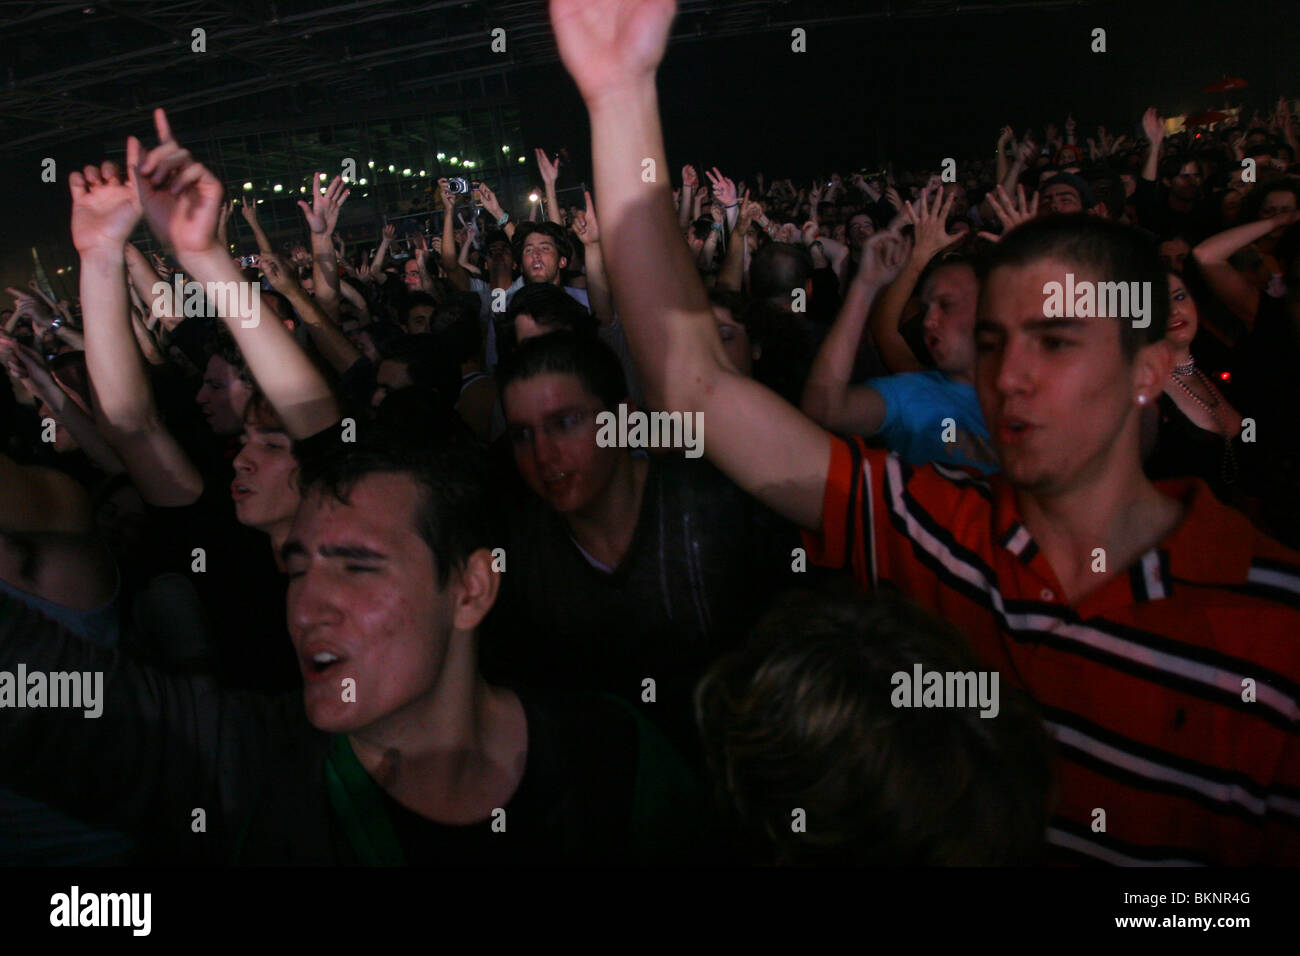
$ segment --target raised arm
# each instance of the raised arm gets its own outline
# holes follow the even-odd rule
[[[742,487],[804,528],[819,527],[830,456],[829,435],[769,390],[729,367],[704,290],[674,221],[669,181],[661,175],[649,183],[642,180],[643,160],[650,159],[658,170],[667,169],[654,77],[665,48],[676,5],[669,0],[551,0],[551,16],[562,58],[590,110],[597,194],[601,195],[605,261],[616,304],[652,407],[701,413],[707,429],[706,454]]]
[[[900,324],[906,307],[922,274],[934,256],[958,240],[960,236],[949,236],[946,231],[947,216],[956,195],[950,193],[946,200],[936,192],[932,200],[923,195],[914,203],[908,202],[905,206],[906,214],[915,227],[915,241],[897,278],[885,289],[872,313],[870,325],[874,342],[887,368],[894,374],[924,370],[925,366],[919,361],[900,332]]]
[[[600,240],[600,230],[595,214],[591,193],[584,192],[586,207],[584,212],[579,213],[574,227],[580,240],[584,245],[588,297],[592,312],[602,327],[610,325],[614,318],[614,305],[605,271]]]
[[[715,283],[715,288],[724,291],[742,292],[744,283],[748,243],[747,236],[751,225],[757,216],[761,215],[761,208],[757,203],[750,200],[747,189],[740,201],[740,214],[733,229],[727,249]]]
[[[516,226],[509,214],[504,210],[494,193],[486,183],[480,183],[476,190],[476,194],[483,207],[495,220],[497,227],[504,230],[508,238],[513,238]]]
[[[396,234],[396,228],[392,223],[383,225],[381,233],[381,240],[371,263],[371,274],[375,281],[381,283],[387,280],[383,269],[389,248]]]
[[[333,235],[341,207],[350,194],[341,177],[337,175],[328,187],[324,186],[326,174],[318,173],[313,178],[313,200],[310,207],[303,200],[298,202],[310,231],[313,265],[314,290],[316,302],[327,315],[337,316],[340,302],[338,260],[333,240]]]
[[[190,505],[204,490],[201,476],[161,420],[148,379],[145,361],[135,340],[127,294],[124,248],[141,213],[134,170],[140,158],[140,143],[132,137],[127,143],[127,178],[123,180],[112,162],[72,173],[68,179],[72,198],[72,238],[81,258],[80,289],[87,345],[86,356],[96,414],[104,437],[120,456],[143,500],[158,507]]]
[[[289,266],[275,252],[263,255],[260,264],[263,272],[275,290],[285,296],[307,326],[309,335],[322,356],[340,375],[349,368],[360,358],[361,354],[342,331],[319,307],[298,282]]]
[[[1260,289],[1230,263],[1229,258],[1242,248],[1269,234],[1273,230],[1300,220],[1300,212],[1292,212],[1240,225],[1208,237],[1193,249],[1193,254],[1207,283],[1218,298],[1249,328],[1253,327],[1259,304]]]
[[[559,225],[564,225],[558,201],[556,189],[556,183],[558,176],[558,169],[561,161],[559,155],[552,163],[544,149],[536,148],[535,153],[540,175],[543,179],[545,200],[547,209],[547,219]]]
[[[879,392],[869,386],[851,384],[853,366],[872,301],[884,286],[899,274],[908,253],[906,241],[891,232],[881,232],[867,241],[861,267],[851,283],[836,321],[820,348],[811,368],[802,399],[802,410],[815,421],[831,430],[869,435],[878,431],[885,421],[886,405]]]
[[[439,192],[444,214],[443,218],[440,251],[440,261],[450,283],[458,291],[465,292],[470,290],[470,274],[460,265],[457,255],[457,245],[455,241],[455,223],[454,218],[455,196],[448,191],[448,182],[445,177],[438,180]]]
[[[235,289],[244,280],[226,252],[216,242],[216,226],[220,208],[221,185],[214,175],[175,142],[162,109],[154,111],[161,145],[144,156],[136,173],[143,210],[154,233],[173,248],[186,272],[199,282],[235,283],[225,288]],[[262,321],[256,298],[248,306],[242,296],[233,296],[226,314],[221,316],[241,350],[255,378],[293,439],[308,438],[339,420],[339,406],[325,379],[294,341],[289,331],[278,321]]]
[[[7,336],[0,335],[0,356],[4,359],[11,378],[24,380],[34,396],[44,402],[59,428],[66,428],[76,440],[81,449],[99,469],[110,476],[126,472],[123,463],[97,429],[93,420],[63,389],[46,366],[41,355],[29,347]]]
[[[1149,144],[1149,148],[1142,171],[1142,178],[1150,182],[1156,182],[1158,174],[1160,149],[1164,136],[1164,123],[1155,108],[1151,107],[1146,110],[1142,119],[1143,129]]]
[[[273,248],[264,230],[261,228],[256,207],[256,200],[247,199],[240,202],[241,215],[252,231],[259,250],[259,255],[265,255],[273,252]]]

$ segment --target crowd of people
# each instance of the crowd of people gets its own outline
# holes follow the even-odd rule
[[[347,249],[336,229],[350,184],[324,175],[301,206],[305,240],[278,247],[155,111],[156,146],[128,137],[124,167],[106,161],[69,176],[80,296],[60,303],[36,280],[1,318],[4,489],[0,505],[0,673],[103,674],[102,712],[0,701],[0,858],[5,863],[186,862],[428,864],[655,863],[1300,863],[1300,440],[1291,385],[1300,362],[1300,167],[1289,101],[1224,126],[1170,134],[1155,108],[1143,117],[1144,142],[1064,124],[998,138],[994,158],[938,160],[928,169],[820,173],[808,183],[668,165],[654,87],[675,7],[669,0],[550,0],[559,51],[590,112],[595,187],[579,208],[559,206],[560,162],[537,150],[547,219],[521,221],[481,182],[468,194],[439,179],[441,235],[379,233],[375,249]],[[597,421],[618,409],[701,417],[703,455],[602,439]],[[992,709],[896,693],[912,673],[996,676]],[[1132,283],[1132,315],[1049,310],[1048,287]],[[165,254],[149,257],[130,240],[142,220]]]

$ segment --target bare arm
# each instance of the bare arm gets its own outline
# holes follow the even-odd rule
[[[252,231],[259,250],[259,254],[264,255],[273,252],[273,248],[266,234],[260,225],[256,208],[256,200],[250,201],[246,200],[240,203],[241,214]]]
[[[885,291],[871,317],[871,328],[874,342],[889,370],[893,373],[921,371],[925,367],[917,358],[900,332],[900,322],[918,281],[932,259],[959,238],[947,235],[946,222],[954,197],[951,193],[945,202],[937,193],[931,202],[923,194],[914,205],[910,202],[905,205],[906,214],[915,227],[915,241],[906,262],[897,278]]]
[[[200,282],[238,282],[242,279],[225,250],[215,244],[216,222],[220,207],[221,183],[174,140],[162,109],[155,110],[160,145],[142,159],[137,175],[143,209],[155,234],[171,245],[187,272]],[[241,300],[222,317],[243,354],[257,382],[284,423],[286,431],[293,439],[307,438],[338,421],[340,412],[335,398],[321,374],[294,341],[288,330],[279,321],[261,321],[260,310],[254,302],[248,308]]]
[[[339,328],[319,307],[296,280],[289,268],[279,256],[273,253],[263,257],[261,263],[263,271],[275,289],[285,296],[306,324],[313,343],[331,367],[341,374],[349,368],[360,358],[361,354]]]
[[[1156,182],[1158,174],[1160,148],[1164,137],[1164,123],[1153,106],[1145,112],[1142,120],[1144,131],[1149,143],[1149,149],[1143,166],[1142,177],[1151,182]]]
[[[396,228],[391,224],[385,224],[382,229],[381,240],[372,261],[371,268],[371,273],[377,283],[385,281],[383,270],[389,247],[396,234]]]
[[[462,292],[470,290],[470,274],[459,264],[454,233],[454,219],[455,197],[447,191],[448,184],[446,178],[440,178],[438,182],[444,213],[441,238],[440,257],[443,268],[449,281],[455,289]]]
[[[575,226],[579,239],[584,243],[588,297],[592,312],[603,328],[609,326],[614,321],[614,303],[606,276],[600,239],[600,231],[590,191],[584,193],[586,205],[585,212],[580,214]]]
[[[819,527],[830,456],[830,441],[827,433],[769,390],[729,368],[703,286],[693,268],[673,216],[669,183],[641,181],[642,159],[649,157],[662,169],[666,163],[654,78],[671,22],[673,6],[649,0],[620,4],[571,0],[552,0],[551,14],[563,60],[579,86],[590,111],[597,191],[602,197],[602,216],[607,229],[606,262],[616,303],[652,405],[669,410],[699,411],[708,425],[707,454],[733,481],[806,529]]]
[[[63,390],[45,365],[41,356],[31,348],[5,336],[0,336],[0,353],[5,359],[10,376],[25,382],[33,394],[45,403],[58,428],[66,428],[76,440],[81,449],[97,467],[107,474],[114,475],[126,472],[122,462],[99,432],[90,416]]]
[[[1211,290],[1249,329],[1253,327],[1259,304],[1260,290],[1228,262],[1229,257],[1242,248],[1259,239],[1280,226],[1285,226],[1300,219],[1300,214],[1289,213],[1234,227],[1209,237],[1193,248],[1193,254]]]
[[[163,423],[157,409],[142,355],[134,339],[127,296],[124,251],[126,239],[141,215],[133,169],[139,159],[140,145],[133,137],[127,143],[128,176],[123,182],[112,164],[106,163],[88,179],[76,171],[68,179],[73,201],[72,235],[81,258],[80,288],[87,343],[86,356],[96,414],[104,436],[124,464],[144,501],[158,506],[182,506],[192,503],[203,492],[202,478]]]
[[[753,220],[761,211],[758,204],[750,201],[747,190],[742,200],[736,225],[732,232],[724,259],[715,283],[715,288],[724,291],[742,292],[743,288],[747,263],[748,231]]]
[[[303,213],[310,231],[315,299],[322,311],[331,316],[338,316],[340,298],[337,254],[333,242],[333,234],[341,207],[351,192],[345,187],[341,176],[337,176],[324,188],[325,173],[319,173],[313,180],[313,201],[311,206],[300,200],[298,204]]]
[[[558,169],[561,161],[558,155],[552,163],[544,149],[538,148],[535,152],[540,174],[544,184],[544,193],[547,210],[547,217],[550,221],[563,226],[563,218],[560,211],[556,190],[556,183],[558,176]]]

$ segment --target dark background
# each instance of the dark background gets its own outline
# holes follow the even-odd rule
[[[1100,123],[1138,138],[1141,112],[1151,104],[1170,116],[1224,105],[1225,95],[1199,92],[1223,74],[1244,77],[1251,85],[1232,100],[1268,107],[1280,93],[1299,94],[1300,13],[1294,3],[1190,3],[1134,2],[981,4],[934,13],[935,4],[872,4],[879,16],[839,22],[807,18],[807,53],[792,53],[789,26],[711,38],[674,37],[659,78],[672,177],[686,161],[752,181],[753,170],[804,180],[832,169],[878,168],[886,157],[905,168],[935,166],[945,156],[991,155],[1000,126],[1010,122],[1018,132],[1075,114],[1083,139]],[[30,273],[30,246],[37,245],[52,280],[57,266],[76,262],[68,235],[67,171],[121,149],[125,134],[150,135],[149,107],[201,84],[201,76],[163,71],[144,76],[129,94],[140,116],[135,126],[87,136],[72,128],[36,145],[5,146],[0,199],[0,281],[23,286]],[[570,80],[558,62],[531,62],[515,67],[506,78],[521,110],[525,145],[567,150],[570,162],[560,175],[562,189],[589,177],[589,137],[584,109]],[[33,45],[59,22],[53,18],[25,38],[0,40],[0,66],[10,81],[42,66]],[[432,110],[446,105],[445,92],[403,92],[392,86],[392,100]],[[172,116],[179,140],[203,131],[206,114],[199,106]],[[241,100],[242,115],[265,121],[268,109],[289,107],[287,97]],[[414,35],[437,31],[446,22],[431,14],[391,24]],[[0,90],[0,127],[12,144],[24,130]],[[294,87],[293,108],[329,110],[329,98],[314,98],[308,84]],[[40,182],[40,160],[47,155],[58,160],[59,182]],[[492,23],[492,5],[465,4],[463,12]],[[1106,29],[1107,53],[1091,53],[1091,30]],[[769,5],[777,23],[790,16],[790,5],[774,0]],[[407,65],[392,73],[417,80],[419,66]],[[60,96],[57,79],[42,84],[43,94]],[[544,23],[545,5],[537,0],[536,24]],[[112,42],[94,52],[111,57]],[[373,95],[384,98],[384,86],[377,82]],[[367,76],[386,76],[382,65]]]

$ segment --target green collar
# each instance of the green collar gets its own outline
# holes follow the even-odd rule
[[[361,864],[369,866],[401,866],[405,864],[405,855],[384,805],[382,792],[357,759],[346,735],[334,735],[326,765],[326,776],[331,806]]]

